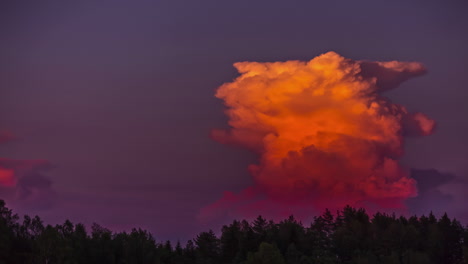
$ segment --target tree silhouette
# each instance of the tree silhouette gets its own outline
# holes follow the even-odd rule
[[[262,242],[259,247],[258,251],[254,253],[249,253],[248,258],[246,264],[284,264],[286,263],[278,248],[275,246],[265,242]]]
[[[259,216],[251,222],[245,220],[233,222],[222,227],[219,238],[212,230],[202,232],[193,240],[188,240],[184,248],[179,241],[173,246],[171,241],[156,241],[150,233],[141,229],[133,229],[129,232],[114,232],[97,224],[92,224],[89,234],[83,224],[75,224],[68,220],[58,225],[45,225],[39,217],[24,216],[22,220],[0,201],[0,264],[20,263],[29,264],[45,263],[50,264],[108,264],[263,264],[332,264],[336,263],[421,264],[455,264],[468,263],[468,229],[460,224],[456,219],[450,219],[446,213],[438,219],[432,212],[427,216],[398,217],[377,212],[371,218],[364,209],[356,209],[348,206],[334,215],[327,210],[306,227],[292,216],[277,223]]]

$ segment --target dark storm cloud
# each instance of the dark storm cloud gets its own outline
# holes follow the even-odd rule
[[[445,187],[454,184],[464,186],[468,186],[468,183],[463,179],[451,173],[447,173],[441,172],[435,169],[411,169],[411,177],[417,181],[418,193],[416,197],[408,199],[406,203],[411,213],[420,215],[423,214],[427,214],[430,210],[439,214],[441,213],[448,212],[452,215],[460,215],[462,216],[468,212],[468,210],[457,212],[452,209],[457,194],[444,191]],[[468,219],[461,219],[464,220],[468,220]]]
[[[0,199],[3,199],[14,206],[24,208],[47,209],[53,204],[56,195],[54,190],[52,188],[52,181],[42,173],[51,170],[52,166],[47,160],[20,160],[5,158],[0,158]],[[0,144],[11,140],[16,137],[10,132],[0,132]]]
[[[5,199],[7,202],[19,207],[26,208],[47,209],[53,204],[56,194],[52,187],[52,181],[46,176],[42,172],[47,170],[51,165],[44,161],[24,160],[20,160],[0,159],[0,160],[0,172],[11,171],[7,176],[12,178],[8,181],[4,181],[0,186],[0,199]]]
[[[391,90],[397,87],[402,83],[412,78],[425,74],[427,70],[424,66],[419,63],[415,63],[403,65],[399,67],[391,67],[393,64],[398,65],[398,61],[393,61],[384,63],[380,62],[365,61],[361,63],[361,75],[365,78],[369,78],[376,77],[376,85],[380,91],[384,91]]]
[[[40,173],[35,172],[31,172],[22,176],[18,181],[16,197],[21,206],[45,210],[43,209],[48,209],[52,206],[55,201],[56,197],[56,192],[52,188],[52,184],[51,180],[44,175]]]

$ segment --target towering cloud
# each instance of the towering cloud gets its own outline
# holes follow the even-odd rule
[[[391,61],[385,62],[353,61],[332,52],[328,52],[307,62],[293,61],[267,63],[251,62],[241,62],[233,64],[241,75],[233,81],[218,88],[215,96],[225,101],[230,130],[212,130],[212,138],[222,143],[242,146],[259,154],[259,163],[250,165],[248,169],[254,180],[254,185],[238,194],[226,192],[220,200],[202,210],[202,217],[225,212],[247,216],[260,213],[273,216],[310,214],[311,210],[335,209],[347,204],[372,208],[402,208],[404,200],[417,194],[415,182],[399,164],[398,160],[403,154],[404,136],[427,135],[432,133],[435,122],[421,113],[409,113],[405,107],[391,102],[380,94],[398,86],[405,80],[424,74],[426,70],[420,63]]]

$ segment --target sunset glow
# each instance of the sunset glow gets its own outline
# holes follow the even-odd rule
[[[236,214],[258,214],[259,210],[271,215],[294,214],[295,208],[317,210],[328,208],[339,208],[348,204],[355,206],[393,208],[402,208],[404,199],[417,195],[416,183],[399,164],[398,160],[403,154],[404,135],[430,135],[436,123],[421,113],[409,113],[405,107],[391,102],[380,93],[394,88],[407,79],[424,74],[426,70],[422,64],[414,62],[378,62],[356,61],[345,58],[331,51],[306,62],[293,61],[265,63],[255,62],[241,62],[233,64],[241,75],[232,82],[223,85],[216,91],[216,97],[224,100],[231,130],[213,130],[212,138],[222,143],[242,146],[259,154],[259,163],[250,165],[248,169],[254,180],[254,186],[238,194],[226,192],[223,198],[203,210],[202,215],[216,214],[224,211]]]

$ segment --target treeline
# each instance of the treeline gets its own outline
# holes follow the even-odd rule
[[[84,225],[67,221],[63,224],[54,226],[44,224],[38,216],[31,218],[27,216],[20,220],[18,216],[6,207],[4,202],[0,200],[0,263],[11,264],[21,263],[72,264],[79,263],[94,264],[118,263],[135,264],[139,263],[182,264],[229,264],[233,263],[252,264],[377,263],[381,264],[390,263],[432,264],[468,263],[468,229],[463,227],[457,220],[451,220],[446,214],[438,219],[433,215],[407,218],[377,213],[371,219],[365,210],[346,207],[334,216],[328,211],[316,218],[310,225],[306,226],[292,217],[278,223],[259,217],[253,221],[235,221],[223,227],[219,237],[212,231],[202,232],[183,246],[179,243],[173,245],[170,241],[158,242],[146,230],[134,229],[130,232],[115,233],[94,223],[88,234]]]

